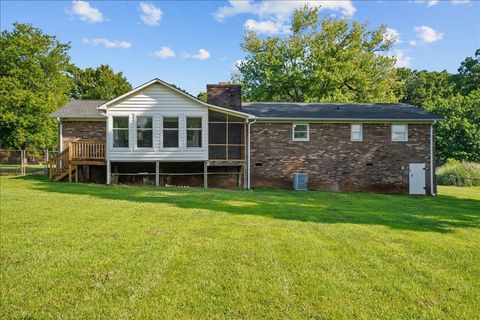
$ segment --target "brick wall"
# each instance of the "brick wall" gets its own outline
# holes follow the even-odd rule
[[[70,142],[76,140],[99,140],[106,141],[106,121],[62,121],[63,145],[64,149],[68,144]]]
[[[292,173],[297,172],[309,172],[309,188],[345,191],[370,191],[400,193],[408,193],[408,163],[425,163],[426,169],[426,192],[430,194],[430,141],[430,124],[408,124],[408,142],[391,142],[390,124],[363,124],[363,142],[350,142],[350,124],[310,124],[310,141],[302,142],[292,140],[292,124],[269,123],[257,123],[252,125],[251,148],[251,183],[253,187],[271,187],[292,188]]]

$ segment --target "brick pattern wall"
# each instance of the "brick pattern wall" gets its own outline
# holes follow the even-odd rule
[[[97,140],[106,141],[106,121],[62,121],[62,126],[63,146],[65,149],[69,142],[77,140]]]
[[[309,172],[309,188],[342,191],[370,191],[396,193],[408,193],[409,163],[425,163],[426,169],[426,193],[430,194],[430,124],[408,124],[408,142],[391,142],[391,128],[389,124],[363,124],[363,142],[350,142],[350,124],[310,124],[310,141],[302,142],[292,140],[292,124],[269,123],[257,123],[252,125],[251,146],[251,183],[253,187],[271,187],[292,188],[292,173],[297,172]]]
[[[242,107],[241,92],[241,85],[227,84],[207,84],[207,103],[226,108],[238,111],[241,111]]]

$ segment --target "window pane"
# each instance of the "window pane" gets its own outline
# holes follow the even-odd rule
[[[202,132],[201,130],[187,130],[187,147],[200,147],[202,146],[201,142]]]
[[[113,117],[113,128],[128,128],[128,117]]]
[[[137,117],[137,128],[152,128],[152,117]]]
[[[163,127],[166,128],[173,128],[178,129],[178,118],[164,118],[163,121]]]
[[[305,131],[299,131],[301,132],[295,131],[294,134],[294,138],[297,139],[307,139],[307,132]]]
[[[357,124],[353,125],[352,123],[351,128],[352,133],[355,132],[360,132],[360,130],[361,126]]]
[[[178,130],[165,130],[163,133],[163,146],[167,148],[169,147],[178,148]]]
[[[113,146],[116,147],[127,147],[129,146],[128,141],[128,130],[115,130],[114,128],[113,133]]]
[[[137,130],[137,147],[144,148],[150,148],[153,146],[152,141],[152,130]]]
[[[392,140],[397,141],[402,141],[406,140],[406,136],[405,133],[397,132],[393,132],[392,135]]]
[[[360,140],[360,133],[358,132],[352,132],[351,137],[352,140],[356,141]]]
[[[202,127],[201,118],[187,118],[187,128],[200,128]]]
[[[295,125],[295,131],[307,131],[307,125]]]

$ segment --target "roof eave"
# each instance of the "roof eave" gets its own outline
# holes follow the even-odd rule
[[[397,122],[420,123],[433,123],[437,121],[442,120],[441,118],[429,119],[411,119],[407,118],[403,119],[381,118],[383,119],[367,118],[308,118],[304,118],[282,117],[266,117],[256,116],[257,121],[261,122],[268,121],[284,122],[301,121],[307,121],[330,122]]]

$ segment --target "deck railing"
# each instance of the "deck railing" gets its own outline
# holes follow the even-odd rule
[[[69,144],[70,156],[70,160],[105,160],[105,142],[101,141],[74,141]]]
[[[70,142],[66,148],[59,154],[49,160],[49,175],[50,179],[60,179],[68,173],[70,169],[70,175],[72,169],[71,165],[77,166],[76,165],[84,163],[91,163],[105,160],[105,141],[96,141],[88,140],[86,141],[76,141]],[[73,167],[74,171],[77,167]]]
[[[49,160],[49,166],[48,164],[49,172],[49,178],[51,179],[56,176],[60,175],[68,170],[68,164],[69,160],[68,159],[69,150],[68,148],[56,156],[50,159]]]

